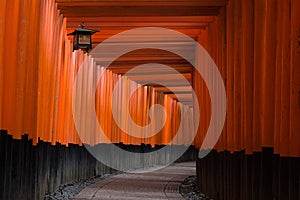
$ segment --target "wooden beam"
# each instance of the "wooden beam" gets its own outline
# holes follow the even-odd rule
[[[162,16],[142,17],[118,17],[114,16],[108,17],[88,17],[84,16],[86,17],[70,17],[67,19],[67,23],[82,22],[83,20],[86,24],[91,23],[99,22],[99,23],[103,22],[112,23],[117,23],[121,22],[128,23],[150,23],[157,22],[155,23],[165,22],[169,22],[194,23],[200,22],[203,23],[210,23],[214,21],[216,17],[210,16]]]
[[[207,7],[195,6],[93,6],[87,5],[89,6],[59,6],[61,13],[66,17],[142,17],[165,16],[215,16],[219,14],[220,7],[215,7],[211,6]]]
[[[97,6],[95,7],[102,6],[178,6],[180,7],[185,6],[189,6],[200,7],[198,6],[206,7],[210,6],[219,7],[225,6],[227,4],[227,0],[182,0],[178,1],[178,0],[169,1],[151,0],[153,1],[145,0],[138,0],[133,1],[119,0],[115,1],[115,0],[110,1],[108,0],[104,1],[94,0],[90,0],[86,1],[82,0],[56,0],[60,9],[61,7],[76,6],[80,7],[87,6]]]

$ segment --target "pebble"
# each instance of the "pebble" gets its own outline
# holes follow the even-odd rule
[[[199,188],[197,184],[197,180],[196,176],[189,176],[182,182],[179,188],[179,191],[184,198],[184,199],[191,200],[213,200],[207,196],[199,191]]]
[[[117,172],[110,174],[105,174],[93,177],[93,178],[81,180],[70,183],[60,186],[59,187],[56,191],[50,194],[46,194],[44,198],[44,200],[70,200],[74,198],[81,190],[89,185],[97,182],[98,181],[102,180],[111,175],[114,175],[119,173]]]

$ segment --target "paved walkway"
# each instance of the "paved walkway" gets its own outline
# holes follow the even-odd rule
[[[162,199],[183,199],[178,190],[180,184],[186,177],[191,175],[195,175],[195,163],[190,162],[188,163],[181,163],[170,166],[165,168],[158,171],[146,173],[138,174],[130,174],[126,173],[113,176],[111,176],[103,180],[91,185],[84,189],[76,196],[75,200],[91,199],[98,200],[105,200],[107,199],[120,200],[124,199],[129,200],[138,200],[142,199],[144,200],[153,199],[157,200]]]

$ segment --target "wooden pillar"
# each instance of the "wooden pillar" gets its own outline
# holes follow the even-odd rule
[[[233,12],[234,8],[234,4],[233,0],[231,0],[230,2],[229,0],[226,10],[226,54],[226,78],[225,83],[227,99],[227,118],[226,116],[227,139],[226,144],[227,142],[227,150],[232,151],[234,150],[233,146],[234,146],[233,142],[234,140],[233,136],[234,124],[234,112],[233,114],[234,106],[234,78],[233,80],[234,71],[233,64],[234,62],[232,54],[233,50],[234,40],[234,16]]]
[[[291,129],[290,139],[291,143],[289,151],[290,156],[295,156],[300,157],[300,147],[299,143],[300,139],[300,101],[300,11],[299,13],[300,2],[296,0],[291,0],[291,41],[292,54],[291,57],[291,85],[292,83],[291,90],[291,117],[292,117],[290,125]]]
[[[253,37],[254,30],[254,26],[253,21],[254,11],[253,9],[254,5],[253,0],[244,0],[241,5],[242,20],[241,24],[242,28],[241,37],[241,82],[241,98],[242,108],[241,112],[242,116],[241,115],[242,123],[241,132],[243,133],[242,137],[242,141],[243,147],[246,151],[246,153],[252,153],[252,145],[253,137],[252,139],[253,129],[253,73],[254,51],[254,35]]]
[[[1,46],[0,51],[0,109],[2,112],[3,106],[3,97],[4,99],[3,92],[3,88],[4,82],[3,84],[4,68],[4,44],[5,32],[6,8],[6,0],[4,0],[0,2],[0,48]],[[0,126],[2,129],[3,124],[2,121],[3,113],[1,113],[0,116]]]
[[[193,69],[192,74],[192,81],[194,91],[196,96],[193,96],[193,98],[197,98],[199,106],[200,117],[199,126],[197,132],[197,134],[195,140],[195,147],[200,148],[203,141],[209,125],[211,113],[211,105],[210,98],[207,87],[204,81],[201,76],[196,69]],[[209,46],[209,42],[208,29],[206,29],[201,31],[201,33],[198,37],[198,41],[200,45],[202,45],[208,52]],[[194,116],[199,115],[195,109],[194,110]],[[196,59],[196,65],[200,64],[199,63]],[[197,127],[197,125],[194,126]]]

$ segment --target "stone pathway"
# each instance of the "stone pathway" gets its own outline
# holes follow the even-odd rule
[[[83,200],[87,199],[100,200],[104,200],[108,199],[113,200],[120,200],[124,199],[129,200],[138,200],[143,199],[143,200],[176,199],[183,199],[179,192],[179,186],[185,179],[187,177],[195,174],[196,167],[194,162],[187,163],[179,163],[154,172],[143,173],[139,174],[135,174],[127,173],[111,176],[94,184],[90,185],[82,190],[75,198],[75,200]]]

